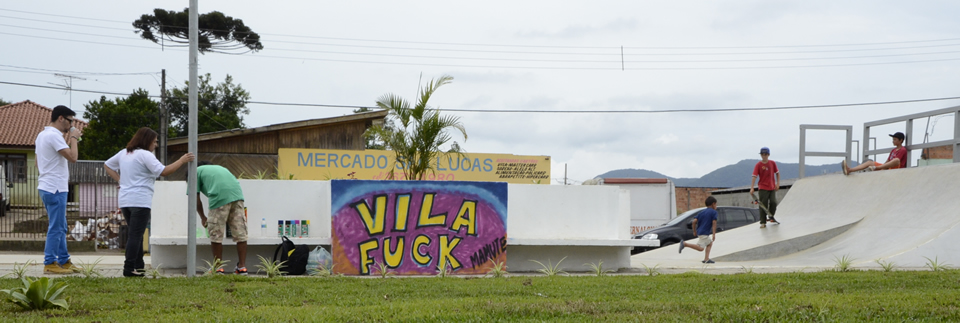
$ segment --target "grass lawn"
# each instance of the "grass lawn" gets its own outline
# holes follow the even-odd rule
[[[912,320],[960,321],[960,270],[938,272],[920,271],[884,272],[841,272],[711,275],[692,272],[682,274],[650,276],[518,276],[500,279],[451,277],[399,278],[305,277],[268,279],[263,277],[224,276],[216,277],[143,279],[66,277],[57,279],[68,283],[69,310],[23,311],[11,303],[0,304],[0,321],[22,321],[139,322],[234,321],[239,322],[308,321],[453,321],[709,321],[881,321],[896,322]],[[15,287],[21,283],[13,279],[1,279],[0,289]]]

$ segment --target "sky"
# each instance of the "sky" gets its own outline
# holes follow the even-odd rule
[[[263,51],[238,55],[208,53],[199,57],[200,72],[220,82],[229,74],[250,93],[253,101],[372,107],[379,96],[390,92],[413,100],[420,85],[445,74],[455,79],[439,89],[429,102],[434,108],[467,110],[443,112],[460,117],[469,137],[453,136],[467,152],[551,156],[553,183],[578,183],[611,170],[629,168],[653,170],[673,177],[696,177],[744,159],[758,159],[760,147],[770,147],[773,161],[798,163],[801,124],[853,126],[853,139],[862,139],[863,123],[960,105],[960,99],[900,103],[792,109],[761,108],[888,102],[960,97],[960,20],[955,19],[960,3],[950,1],[471,1],[199,1],[199,12],[219,11],[242,21],[261,36]],[[167,69],[167,86],[182,86],[188,77],[188,52],[182,48],[163,48],[136,35],[131,22],[157,8],[181,11],[190,1],[50,1],[5,2],[0,9],[0,99],[13,102],[30,100],[46,106],[67,105],[82,113],[84,103],[142,88],[159,95],[161,69]],[[251,113],[243,118],[248,127],[351,114],[353,108],[249,104]],[[912,142],[952,139],[953,117],[914,120]],[[843,151],[845,134],[839,131],[810,131],[806,146],[809,151]],[[871,129],[879,148],[892,147],[888,134],[906,129],[901,123]],[[53,74],[73,75],[72,91],[27,86],[64,86],[69,79]],[[838,157],[807,158],[810,165],[838,163]]]

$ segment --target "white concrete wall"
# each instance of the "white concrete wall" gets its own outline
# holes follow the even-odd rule
[[[568,270],[590,270],[583,263],[601,261],[613,270],[629,265],[629,244],[641,240],[630,240],[630,193],[615,186],[561,186],[508,184],[508,208],[507,235],[512,245],[508,250],[508,271],[532,271],[540,268],[530,259],[555,263],[566,256],[561,268]],[[311,221],[310,238],[293,242],[313,246],[330,244],[331,234],[330,200],[331,188],[328,181],[241,180],[248,212],[250,235],[247,268],[258,263],[257,254],[269,259],[280,240],[276,236],[277,220],[306,219]],[[151,235],[152,260],[154,267],[162,264],[164,268],[185,268],[187,198],[185,181],[173,182],[156,182]],[[197,264],[201,265],[211,258],[207,239],[198,239]],[[224,259],[235,265],[236,251],[230,238],[224,240]],[[267,237],[260,237],[260,219],[266,217],[268,225]]]
[[[676,208],[675,188],[673,183],[669,181],[667,183],[651,184],[646,183],[640,184],[602,184],[605,186],[618,187],[629,192],[630,195],[629,200],[631,207],[630,225],[636,227],[634,231],[639,231],[660,225],[667,222],[677,215]]]
[[[629,206],[621,204],[622,195],[619,188],[607,186],[573,186],[510,184],[508,188],[508,239],[600,239],[604,240],[615,239],[630,239],[629,230]]]
[[[248,235],[251,240],[266,238],[279,243],[277,236],[277,220],[310,220],[309,234],[310,238],[331,239],[330,194],[330,181],[240,180],[245,199],[244,203],[248,210]],[[187,217],[186,181],[158,181],[155,186],[152,214],[151,238],[186,238],[187,224]],[[267,218],[267,232],[266,237],[260,235],[261,218]],[[209,201],[201,194],[205,212],[208,212]],[[199,227],[200,220],[198,215],[197,222]]]

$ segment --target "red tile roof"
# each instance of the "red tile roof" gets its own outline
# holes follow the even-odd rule
[[[0,146],[18,146],[33,147],[37,136],[49,122],[52,113],[52,109],[27,100],[22,102],[0,106]],[[87,125],[87,123],[76,119],[73,125],[82,131]]]

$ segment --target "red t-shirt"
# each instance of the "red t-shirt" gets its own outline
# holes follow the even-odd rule
[[[906,167],[907,157],[907,151],[904,147],[900,147],[898,148],[894,148],[890,153],[888,157],[887,162],[891,161],[894,158],[899,158],[900,164],[898,168],[904,168]]]
[[[758,176],[758,186],[760,190],[767,190],[771,191],[776,189],[777,186],[775,180],[774,175],[779,172],[779,171],[775,162],[769,159],[766,164],[761,161],[756,164],[753,171],[753,176]]]

